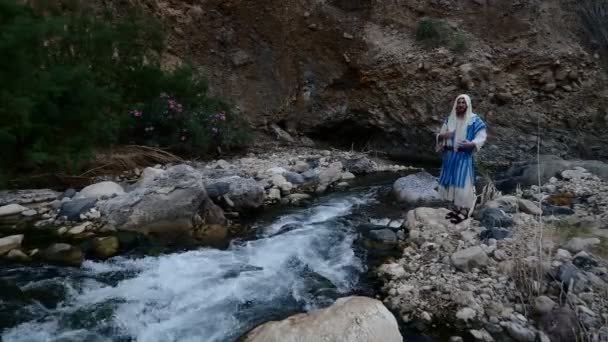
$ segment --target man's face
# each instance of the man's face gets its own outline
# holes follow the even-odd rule
[[[457,114],[463,114],[465,113],[467,109],[467,105],[465,100],[464,98],[460,98],[457,100],[457,104],[456,109]]]

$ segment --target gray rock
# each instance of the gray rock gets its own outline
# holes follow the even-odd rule
[[[18,204],[9,204],[4,206],[0,207],[0,217],[10,216],[15,215],[21,214],[23,212],[28,210],[28,208],[20,205]]]
[[[214,198],[220,197],[226,194],[230,191],[230,184],[227,182],[213,182],[215,183],[206,184],[205,188],[209,197]]]
[[[80,266],[83,260],[83,255],[82,251],[78,248],[64,243],[55,243],[48,247],[48,248],[41,252],[42,257],[49,262],[63,265],[74,266]]]
[[[439,199],[439,195],[437,191],[438,184],[436,178],[430,174],[425,172],[415,173],[401,178],[396,181],[393,186],[393,193],[399,202],[410,204],[416,204],[422,202],[431,202]]]
[[[310,169],[310,165],[306,162],[299,160],[298,160],[294,166],[292,168],[294,172],[301,173],[308,171]]]
[[[485,241],[492,239],[497,240],[502,240],[508,238],[512,236],[511,232],[505,229],[494,228],[490,228],[485,230],[480,233],[480,240]]]
[[[452,254],[451,259],[454,266],[458,269],[462,271],[468,272],[473,268],[479,268],[488,265],[490,261],[487,255],[483,249],[479,246],[475,246],[462,250],[458,251]]]
[[[264,199],[264,188],[257,183],[253,178],[244,178],[235,176],[233,177],[224,178],[220,181],[226,182],[230,184],[230,189],[227,195],[234,204],[235,209],[240,210],[256,209],[263,205]]]
[[[555,215],[553,216],[564,215],[572,215],[576,212],[572,209],[567,207],[550,205],[546,204],[543,204],[542,211],[543,211],[543,215],[548,216]]]
[[[94,207],[98,200],[94,198],[82,198],[78,199],[72,199],[74,200],[64,202],[61,207],[58,217],[66,216],[68,220],[73,221],[81,221],[80,215],[85,213],[89,210]]]
[[[378,229],[376,230],[371,230],[369,233],[370,238],[371,238],[376,241],[387,243],[396,243],[397,241],[397,236],[395,232],[394,232],[390,229]]]
[[[347,171],[352,173],[356,175],[359,174],[365,174],[370,173],[375,171],[375,163],[370,159],[366,157],[363,156],[354,158],[346,159],[342,159],[342,163],[344,167]]]
[[[12,190],[0,191],[0,207],[10,204],[19,204],[23,205],[35,203],[45,202],[49,202],[55,200],[61,194],[57,192],[49,189],[33,189],[29,190]]]
[[[568,241],[564,247],[567,250],[573,253],[577,253],[584,250],[588,250],[594,246],[600,244],[601,241],[597,238],[573,238]]]
[[[468,307],[467,307],[460,309],[456,314],[456,318],[463,321],[467,322],[473,320],[477,315],[476,311]]]
[[[273,188],[272,190],[271,188],[268,195],[269,199],[278,201],[279,200],[281,199],[281,192],[279,189]]]
[[[547,334],[551,341],[577,341],[576,329],[572,329],[578,325],[577,315],[571,310],[566,307],[560,307],[543,316],[540,321],[540,328]]]
[[[558,268],[556,276],[556,280],[560,282],[562,282],[567,286],[572,281],[576,281],[578,275],[580,271],[577,267],[572,264],[563,264]]]
[[[305,183],[305,178],[301,174],[293,172],[286,172],[284,175],[285,179],[289,182],[295,185],[300,185]]]
[[[483,226],[487,228],[504,227],[509,227],[513,225],[513,219],[508,216],[505,212],[500,209],[496,208],[483,208],[480,213],[481,218],[480,220]]]
[[[272,184],[277,187],[282,187],[287,181],[285,177],[280,174],[274,174],[271,179]]]
[[[107,198],[111,198],[125,193],[124,189],[118,184],[114,182],[108,181],[102,182],[90,185],[82,189],[76,196],[78,198],[93,198],[98,199]]]
[[[205,202],[209,200],[200,172],[187,165],[176,165],[149,179],[144,179],[140,182],[140,186],[131,192],[118,196],[100,204],[99,208],[102,214],[102,221],[106,226],[115,228],[119,230],[127,230],[140,232],[145,234],[150,233],[164,233],[179,234],[188,233],[193,226],[194,219]]]
[[[25,262],[30,261],[30,257],[24,253],[24,252],[19,249],[13,249],[6,255],[7,259],[19,262]]]
[[[531,201],[524,199],[518,199],[519,210],[522,212],[532,215],[542,215],[542,210],[538,207],[539,206]]]
[[[507,213],[516,213],[520,208],[520,199],[514,196],[509,195],[503,196],[491,201],[487,202],[484,207],[499,209]]]
[[[32,217],[36,215],[37,215],[37,211],[33,209],[29,209],[29,210],[24,211],[20,214],[23,216],[26,217]]]
[[[275,124],[272,124],[271,127],[272,131],[274,134],[276,139],[284,142],[293,143],[295,142],[294,138],[287,132]]]
[[[536,337],[536,333],[532,330],[522,326],[519,324],[511,322],[507,322],[505,327],[509,335],[514,339],[519,342],[535,342]]]
[[[315,182],[319,181],[319,174],[314,170],[309,170],[304,172],[303,171],[302,175],[307,183],[311,182]]]
[[[104,258],[108,258],[113,256],[118,253],[119,245],[119,241],[117,237],[111,236],[106,237],[101,237],[93,239],[93,249],[97,257]]]
[[[553,300],[546,296],[540,296],[535,299],[534,306],[535,312],[541,315],[544,315],[552,311],[556,304]]]
[[[71,188],[63,192],[58,198],[60,200],[64,198],[70,198],[74,197],[77,193],[77,192],[75,189]]]
[[[24,235],[20,234],[18,235],[13,235],[1,238],[0,239],[0,255],[2,255],[11,250],[17,248],[21,247],[21,244],[24,238]]]

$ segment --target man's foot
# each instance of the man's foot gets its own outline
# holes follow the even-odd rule
[[[468,218],[467,211],[463,211],[465,212],[460,212],[456,213],[456,215],[449,221],[454,224],[459,224]]]
[[[448,213],[445,217],[446,220],[457,217],[458,213],[457,211],[452,211]]]

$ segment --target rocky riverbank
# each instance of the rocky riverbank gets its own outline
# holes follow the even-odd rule
[[[118,176],[99,178],[98,182],[79,190],[71,189],[61,192],[46,189],[36,190],[4,191],[0,195],[0,255],[6,260],[18,262],[40,261],[77,266],[86,258],[107,258],[132,249],[140,239],[151,239],[162,244],[190,244],[219,247],[226,246],[231,238],[244,232],[242,218],[273,205],[300,205],[327,191],[348,188],[358,175],[385,171],[392,172],[406,171],[411,168],[388,163],[361,153],[306,149],[281,150],[228,160],[219,160],[206,163],[193,162],[188,165],[159,165],[141,170],[134,170]]]
[[[409,234],[409,244],[403,251],[403,256],[378,268],[377,273],[384,281],[384,303],[405,322],[423,329],[429,329],[435,324],[450,324],[466,332],[466,336],[454,336],[451,341],[461,341],[462,337],[482,341],[608,341],[608,264],[604,258],[608,249],[608,182],[580,167],[574,167],[551,178],[540,189],[536,186],[517,192],[515,196],[497,196],[477,210],[474,217],[458,225],[450,224],[444,217],[448,210],[422,207],[409,211],[403,227]]]

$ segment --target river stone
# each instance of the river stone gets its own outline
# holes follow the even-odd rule
[[[117,237],[111,236],[106,237],[98,237],[93,240],[93,250],[96,256],[102,258],[108,258],[113,256],[118,253],[119,245],[119,241]]]
[[[230,177],[222,178],[220,181],[229,183],[229,192],[226,194],[230,199],[236,210],[246,210],[260,208],[264,202],[264,188],[260,185],[252,178],[245,178],[237,176],[232,176]]]
[[[30,257],[24,253],[19,249],[13,249],[6,255],[7,259],[19,262],[25,262],[30,261]]]
[[[542,215],[542,210],[538,207],[539,206],[531,201],[524,199],[518,199],[518,201],[519,211],[532,215]]]
[[[279,188],[283,186],[283,184],[287,183],[287,181],[285,177],[280,174],[276,174],[272,176],[271,181],[274,186],[279,187]]]
[[[2,255],[11,250],[17,248],[21,247],[21,244],[24,238],[24,234],[21,234],[17,235],[13,235],[1,238],[0,239],[0,255]]]
[[[341,176],[341,180],[351,180],[356,178],[356,177],[353,173],[349,172],[343,172]]]
[[[93,223],[89,222],[85,222],[70,229],[69,229],[67,233],[73,235],[81,234],[86,231],[87,227],[91,225]]]
[[[415,173],[401,178],[396,181],[393,186],[393,193],[399,202],[410,204],[415,204],[421,202],[430,202],[439,199],[439,195],[437,191],[438,184],[436,178],[430,174],[425,172]]]
[[[328,186],[340,180],[342,172],[343,166],[341,162],[336,162],[331,164],[326,168],[322,169],[319,174],[319,184],[316,190],[317,193],[324,193]]]
[[[479,246],[475,246],[462,250],[458,251],[452,254],[451,259],[454,266],[458,269],[462,271],[469,272],[473,268],[480,268],[489,264],[490,260],[484,250]]]
[[[64,202],[61,207],[58,217],[66,216],[69,221],[77,221],[81,220],[80,215],[85,213],[96,205],[97,199],[93,198],[80,198],[78,199],[73,199],[69,201]]]
[[[587,250],[597,245],[601,242],[598,238],[573,238],[568,241],[564,247],[567,250],[573,253],[577,253],[582,251]]]
[[[0,207],[0,217],[16,215],[28,210],[28,208],[20,205],[18,204],[10,204]]]
[[[175,236],[188,235],[193,227],[193,223],[204,203],[210,200],[207,196],[201,173],[187,165],[175,165],[149,179],[140,180],[139,186],[131,192],[120,195],[100,204],[99,208],[102,214],[102,222],[107,227],[130,231],[134,231],[146,234],[169,234]]]
[[[206,184],[205,188],[209,197],[214,198],[220,197],[226,194],[230,191],[230,184],[226,182],[215,182],[210,184]]]
[[[379,300],[363,297],[346,297],[339,299],[328,308],[295,315],[281,321],[275,321],[264,323],[250,332],[244,337],[243,342],[297,342],[320,341],[345,342],[370,342],[374,341],[391,342],[403,342],[396,319],[386,307]]]
[[[456,314],[456,318],[465,322],[473,320],[476,316],[477,315],[476,311],[468,307],[467,307],[460,309]]]
[[[78,248],[64,243],[55,243],[50,246],[41,253],[42,257],[49,262],[54,263],[71,266],[80,266],[83,260],[83,255],[82,251]]]
[[[285,177],[286,181],[295,185],[300,185],[305,183],[305,179],[304,178],[301,174],[293,172],[286,172],[283,176]]]
[[[580,269],[587,271],[590,271],[592,268],[600,266],[599,262],[592,257],[588,254],[583,251],[577,254],[572,261],[573,264]]]
[[[274,201],[277,201],[281,199],[281,192],[279,189],[273,188],[271,189],[270,189],[268,194],[268,198]]]
[[[118,184],[114,182],[109,181],[105,181],[94,184],[88,186],[82,189],[76,196],[78,198],[93,198],[98,199],[107,198],[111,198],[125,193],[124,189]]]
[[[485,208],[481,210],[479,216],[481,217],[480,220],[483,226],[487,228],[504,227],[509,227],[513,225],[513,219],[508,216],[503,210],[496,208]]]
[[[319,175],[317,171],[313,170],[310,170],[303,172],[302,175],[307,183],[320,181],[319,180]]]
[[[60,200],[61,200],[64,198],[70,198],[70,199],[76,195],[77,193],[76,189],[70,188],[66,190],[57,198]]]
[[[389,229],[375,229],[377,230],[373,230],[369,231],[369,234],[370,238],[376,241],[387,243],[397,243],[397,236],[395,232],[393,230]]]
[[[228,240],[228,228],[223,225],[213,224],[211,225],[205,225],[197,232],[196,236],[199,241],[204,245],[216,247],[226,247]]]
[[[294,166],[292,168],[294,172],[301,173],[308,171],[310,169],[310,165],[308,163],[304,161],[298,160]]]
[[[507,213],[516,213],[519,209],[519,201],[521,200],[514,196],[509,195],[503,196],[491,201],[487,202],[485,205],[486,208],[490,208],[499,209]]]
[[[356,175],[359,174],[365,174],[370,173],[375,171],[375,164],[372,160],[367,157],[363,156],[351,158],[346,158],[342,159],[343,166],[347,171],[352,173]]]

